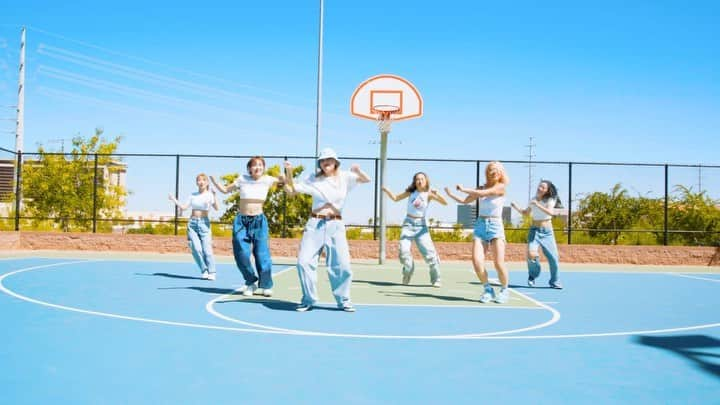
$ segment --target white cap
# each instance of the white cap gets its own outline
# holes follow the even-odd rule
[[[331,158],[335,160],[339,163],[340,163],[340,161],[337,156],[337,153],[331,148],[325,148],[323,149],[322,149],[319,156],[318,157],[318,161]]]

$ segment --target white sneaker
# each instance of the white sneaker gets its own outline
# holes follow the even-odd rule
[[[206,279],[212,281],[216,280],[216,273],[209,273]]]
[[[437,288],[441,288],[442,286],[441,282],[438,280],[433,283],[432,282],[432,287]]]
[[[206,270],[202,272],[201,278],[205,280],[208,280],[209,278],[209,274],[207,270]]]
[[[495,297],[495,293],[493,288],[492,287],[488,287],[484,289],[484,291],[479,300],[480,303],[487,303],[494,299]]]
[[[252,296],[257,289],[257,285],[256,284],[252,284],[250,285],[246,285],[242,293],[245,296]]]
[[[493,301],[496,303],[500,304],[504,304],[508,302],[509,298],[509,289],[507,288],[501,288],[499,292]]]
[[[271,297],[273,292],[272,293],[272,289],[268,289],[258,288],[253,292],[253,295],[259,295],[267,297]]]

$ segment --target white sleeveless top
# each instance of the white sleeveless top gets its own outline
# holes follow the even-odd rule
[[[358,175],[352,172],[346,171],[338,171],[337,176],[328,177],[322,176],[318,178],[314,174],[303,180],[295,182],[294,187],[297,192],[312,195],[312,210],[314,211],[325,205],[326,203],[330,203],[338,212],[342,212],[347,193],[357,185]]]
[[[535,205],[530,205],[533,220],[538,221],[547,220],[552,219],[552,215],[546,213],[541,210]],[[538,203],[553,211],[556,204],[556,199],[552,198],[549,198],[546,203],[541,200],[538,200]]]
[[[215,201],[214,194],[208,190],[202,193],[196,192],[192,193],[188,201],[185,205],[190,205],[191,209],[196,210],[209,210]]]
[[[265,175],[256,180],[249,175],[244,174],[239,176],[233,184],[239,191],[239,198],[242,200],[248,199],[257,200],[265,200],[270,187],[278,180],[273,177]]]
[[[483,197],[479,199],[478,216],[487,217],[494,217],[501,218],[505,197],[503,196],[490,196],[488,197]]]
[[[408,198],[407,215],[414,217],[424,217],[428,207],[429,203],[429,192],[420,192],[416,190],[412,192]]]

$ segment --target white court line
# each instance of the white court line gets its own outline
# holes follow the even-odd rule
[[[252,327],[259,328],[270,331],[283,332],[296,335],[311,336],[333,337],[356,338],[381,339],[460,339],[475,338],[504,335],[506,334],[526,332],[547,327],[559,321],[560,315],[557,310],[529,297],[525,296],[525,298],[537,304],[542,309],[548,310],[552,313],[552,317],[549,321],[527,327],[508,330],[482,333],[447,335],[387,335],[316,332],[304,330],[283,328],[249,322],[227,316],[218,312],[214,308],[215,303],[224,297],[234,294],[233,293],[220,296],[213,299],[206,304],[206,310],[211,314],[226,321]],[[473,308],[479,308],[486,307],[493,308],[493,305],[478,305]],[[373,304],[377,306],[399,306],[392,304],[388,305],[378,304]],[[279,274],[290,269],[288,268],[277,273]],[[519,295],[524,296],[524,295],[515,291]]]
[[[701,277],[693,276],[682,274],[669,273],[665,273],[665,274],[677,277],[678,277],[701,280],[705,281],[716,282],[720,283],[720,279],[716,279]]]
[[[4,279],[10,276],[37,269],[99,261],[103,260],[84,260],[82,261],[63,262],[19,269],[0,276],[0,291],[11,296],[24,301],[47,307],[103,317],[164,325],[235,332],[290,335],[309,335],[305,333],[300,334],[282,331],[264,330],[220,326],[183,322],[178,322],[146,318],[134,317],[96,311],[90,311],[72,307],[54,304],[38,300],[18,294],[6,288],[3,283]],[[715,328],[720,327],[720,323],[708,324],[662,329],[597,333],[550,335],[491,336],[477,335],[458,335],[440,336],[431,338],[437,340],[525,340],[609,337],[656,334],[661,334]],[[404,339],[432,339],[427,337],[411,336]],[[388,337],[370,336],[364,338],[384,339]]]

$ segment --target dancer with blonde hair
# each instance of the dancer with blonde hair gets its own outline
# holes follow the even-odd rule
[[[208,280],[216,280],[216,270],[212,244],[212,236],[211,225],[208,214],[211,207],[217,210],[218,205],[214,190],[210,190],[208,176],[203,173],[196,175],[196,184],[198,188],[197,192],[192,193],[188,199],[184,204],[179,202],[172,194],[168,196],[170,200],[183,211],[189,208],[192,208],[191,214],[188,221],[187,228],[187,234],[188,242],[193,258],[200,269],[202,278]]]
[[[466,194],[466,198],[461,198],[453,194],[449,188],[445,187],[446,194],[459,203],[466,204],[479,200],[478,217],[475,224],[472,252],[472,261],[475,273],[484,286],[484,290],[479,300],[482,304],[492,301],[499,303],[506,303],[509,299],[509,279],[504,257],[505,253],[506,241],[502,216],[502,211],[509,179],[502,164],[497,161],[491,161],[485,168],[486,183],[478,188],[467,188],[459,184],[455,186],[457,190]],[[492,252],[495,268],[497,272],[501,287],[497,295],[490,284],[487,270],[485,268],[485,254],[488,250]]]

